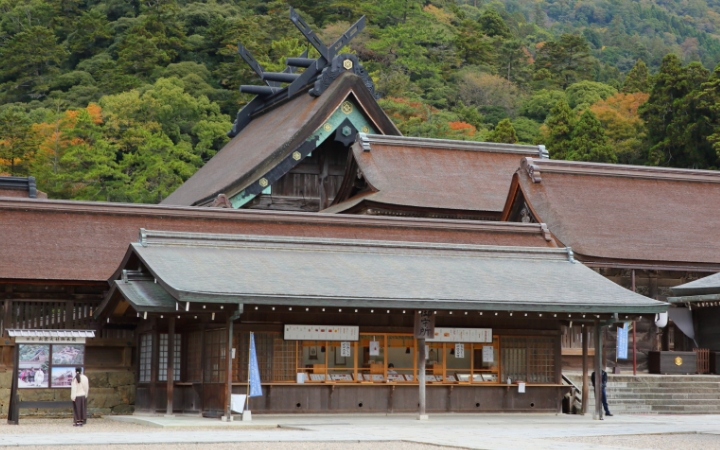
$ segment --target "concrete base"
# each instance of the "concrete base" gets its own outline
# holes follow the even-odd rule
[[[169,418],[173,418],[176,416],[173,414],[165,414],[164,417]]]
[[[425,414],[426,415],[420,415],[418,416],[418,420],[429,420],[429,416]]]
[[[224,422],[232,422],[233,420],[233,416],[221,416],[221,421]]]
[[[247,410],[244,410],[242,414],[242,420],[243,422],[247,422],[252,421],[252,415],[251,411]]]

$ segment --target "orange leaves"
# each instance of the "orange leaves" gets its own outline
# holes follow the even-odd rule
[[[102,116],[102,110],[101,106],[95,103],[90,103],[86,109],[90,115],[92,119],[94,124],[99,124],[103,123]]]
[[[639,120],[638,111],[639,106],[646,102],[649,98],[649,94],[639,92],[630,94],[618,93],[603,101],[599,101],[590,107],[593,112],[599,119],[601,115],[615,114],[619,115],[627,120]]]
[[[474,126],[463,121],[454,121],[448,123],[450,129],[458,134],[466,135],[466,136],[470,137],[474,136],[477,130]]]

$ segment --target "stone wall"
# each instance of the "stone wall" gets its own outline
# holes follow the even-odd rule
[[[88,416],[93,417],[112,414],[132,414],[134,410],[135,396],[135,374],[130,371],[100,371],[88,370],[86,374],[89,380],[90,388],[88,399]],[[70,401],[70,389],[19,389],[19,401]],[[12,380],[12,371],[0,372],[0,418],[7,418],[10,398],[10,388]],[[55,409],[28,409],[22,408],[20,412],[20,417],[71,417],[73,411],[61,408]]]

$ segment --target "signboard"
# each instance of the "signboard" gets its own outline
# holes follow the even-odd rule
[[[435,317],[430,310],[415,311],[414,330],[414,337],[417,339],[429,339],[433,337],[435,332]]]
[[[284,340],[314,340],[337,341],[359,341],[359,326],[318,325],[284,325]]]
[[[492,346],[483,346],[482,351],[482,362],[485,363],[493,363],[494,361],[494,347]]]
[[[378,341],[370,341],[369,344],[369,355],[372,356],[379,356],[380,352],[380,342]]]
[[[464,352],[464,347],[465,347],[463,343],[456,343],[455,346],[455,358],[461,359],[465,357]]]
[[[628,359],[628,323],[626,322],[623,327],[617,327],[617,359]]]
[[[351,355],[351,343],[349,342],[341,342],[340,351],[340,356],[343,357],[350,357]]]
[[[75,375],[75,368],[84,365],[85,345],[74,343],[36,343],[37,339],[33,339],[28,343],[18,343],[18,369],[17,373],[18,383],[18,388],[70,388],[72,379]],[[32,338],[24,337],[16,340],[28,340]],[[83,342],[85,338],[80,338]],[[56,342],[53,338],[51,342]],[[45,338],[45,342],[49,339]]]
[[[479,343],[492,342],[492,329],[488,328],[435,328],[433,337],[428,339],[429,342],[456,342]]]

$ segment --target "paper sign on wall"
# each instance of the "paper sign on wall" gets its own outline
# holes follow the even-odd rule
[[[455,358],[461,359],[465,357],[464,354],[464,344],[460,343],[456,343],[455,346]]]
[[[349,342],[341,342],[340,350],[341,352],[341,357],[350,357],[351,355],[351,343]]]
[[[483,363],[490,363],[494,362],[494,347],[492,346],[483,346],[482,351],[482,359]]]
[[[286,325],[284,327],[284,340],[316,340],[339,341],[357,341],[359,338],[359,326],[353,326],[317,325]]]
[[[492,329],[488,328],[479,328],[475,329],[467,328],[442,328],[436,327],[432,338],[426,339],[430,342],[472,342],[477,343],[488,342],[492,342]]]
[[[379,341],[370,341],[369,344],[369,355],[372,356],[379,356],[380,345]]]

